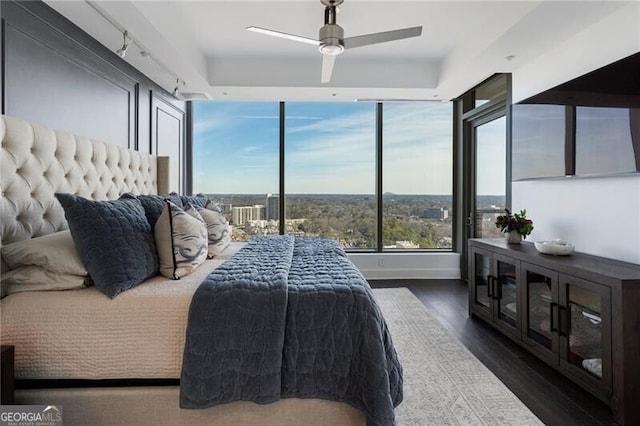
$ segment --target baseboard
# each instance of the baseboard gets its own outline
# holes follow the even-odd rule
[[[367,279],[460,279],[460,257],[458,253],[425,252],[425,253],[416,252],[402,253],[395,252],[391,253],[349,253],[349,257]]]
[[[458,267],[457,269],[368,269],[370,270],[360,269],[360,270],[366,279],[384,280],[387,279],[460,279],[460,271]]]

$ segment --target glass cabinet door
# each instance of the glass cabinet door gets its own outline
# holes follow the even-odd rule
[[[491,274],[490,272],[491,260],[489,256],[479,253],[475,253],[476,263],[475,261],[476,293],[476,303],[485,307],[489,308],[491,299],[490,286]]]
[[[575,374],[581,376],[584,380],[594,382],[600,387],[611,388],[611,362],[610,297],[609,288],[590,282],[567,276],[562,276],[560,286],[560,330],[561,340],[560,361],[563,366],[567,367]]]
[[[494,295],[495,313],[496,323],[503,328],[510,332],[518,331],[520,322],[518,304],[518,276],[519,270],[516,262],[512,259],[496,255],[495,258],[495,277],[496,283],[495,287],[496,295]]]
[[[526,305],[523,320],[523,340],[533,349],[553,363],[558,364],[557,347],[558,343],[557,328],[558,305],[557,288],[557,273],[533,265],[522,263],[522,270]]]
[[[491,263],[491,254],[474,250],[472,255],[473,279],[473,284],[474,288],[472,290],[473,297],[472,302],[476,310],[485,311],[490,318],[491,312],[492,286]]]

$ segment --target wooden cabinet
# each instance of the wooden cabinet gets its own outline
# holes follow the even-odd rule
[[[523,299],[522,303],[523,309],[522,315],[523,325],[522,341],[526,346],[548,362],[554,364],[559,363],[558,310],[558,281],[557,272],[528,263],[521,262],[522,272]]]
[[[610,288],[596,283],[559,273],[558,333],[559,339],[560,367],[577,382],[603,399],[607,399],[612,389],[612,367],[611,348],[612,342],[611,305]]]
[[[611,329],[611,288],[586,280],[564,274],[523,261],[521,265],[521,284],[523,288],[522,309],[522,342],[544,360],[560,369],[581,385],[605,400],[611,395],[612,386]]]
[[[14,376],[14,346],[2,345],[0,348],[1,352],[0,367],[0,404],[5,405],[9,405],[14,404],[14,385],[15,381]]]
[[[470,255],[472,264],[470,271],[473,271],[474,277],[471,287],[470,305],[474,313],[490,322],[505,333],[519,339],[521,334],[521,316],[519,312],[519,283],[517,278],[519,274],[519,263],[510,258],[479,248],[473,248]]]
[[[470,288],[469,309],[471,315],[484,319],[578,384],[611,406],[618,424],[640,424],[640,357],[640,265],[632,264],[579,253],[568,256],[549,256],[538,253],[530,242],[512,246],[499,239],[471,239],[469,243],[469,284]]]

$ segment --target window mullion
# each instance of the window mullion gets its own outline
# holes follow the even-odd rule
[[[285,235],[285,223],[286,219],[285,212],[285,102],[280,102],[279,105],[279,200],[279,221],[279,235]]]
[[[376,200],[376,222],[377,226],[376,237],[376,251],[381,253],[383,242],[383,176],[382,178],[383,170],[383,105],[380,101],[376,106]]]

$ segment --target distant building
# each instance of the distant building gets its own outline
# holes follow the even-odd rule
[[[278,222],[274,221],[260,220],[253,220],[247,221],[244,225],[244,230],[247,235],[266,235],[277,234],[279,233]]]
[[[427,219],[444,220],[448,218],[449,216],[448,208],[444,207],[440,207],[442,208],[429,208],[423,211],[422,218]]]
[[[276,194],[266,193],[265,208],[265,220],[279,220],[279,196]]]
[[[265,212],[265,207],[262,205],[254,205],[256,206],[232,207],[232,223],[237,226],[241,226],[249,221],[264,220]]]
[[[420,248],[420,246],[412,241],[396,241],[396,248],[407,249],[416,249]]]
[[[391,245],[386,245],[382,248],[389,249],[418,249],[420,248],[419,244],[417,244],[412,241],[403,240],[401,241],[396,241],[396,243]]]

